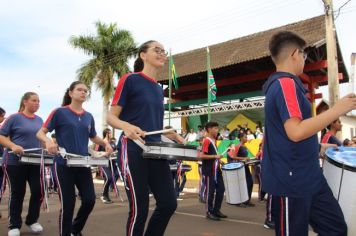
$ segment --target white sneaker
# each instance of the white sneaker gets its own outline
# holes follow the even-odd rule
[[[43,231],[43,227],[37,222],[33,224],[28,226],[31,230],[31,231],[35,233],[39,233]]]
[[[15,228],[8,231],[8,236],[20,236],[20,230],[17,228]]]

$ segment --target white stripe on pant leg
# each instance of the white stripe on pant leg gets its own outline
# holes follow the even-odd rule
[[[134,204],[134,212],[133,210],[134,218],[132,222],[130,222],[129,230],[130,234],[130,236],[134,235],[133,234],[133,229],[136,222],[137,214],[137,205],[135,193],[135,190],[132,177],[130,170],[129,165],[127,165],[128,170],[127,173],[129,176],[129,181],[131,184],[130,188],[131,196],[132,200]]]
[[[210,196],[209,192],[210,188],[209,187],[209,176],[206,176],[206,196],[205,201],[206,199],[205,207],[206,205],[205,209],[206,207],[206,212],[209,212],[209,208],[208,208],[209,206],[209,202],[208,204],[209,200],[209,194]]]
[[[285,202],[286,207],[285,205],[286,215],[285,213],[286,220],[285,218],[286,226],[286,236],[289,236],[289,210],[288,197],[286,197]]]
[[[57,167],[57,163],[55,163],[55,169],[57,185],[59,192],[58,192],[60,196],[61,207],[60,220],[59,218],[60,224],[60,232],[59,232],[61,236],[63,233],[63,217],[64,213],[63,202],[63,196],[61,186],[59,181]]]

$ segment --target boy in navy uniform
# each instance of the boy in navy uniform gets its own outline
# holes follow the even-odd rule
[[[223,155],[219,155],[217,149],[216,145],[216,141],[217,135],[219,131],[218,123],[214,122],[208,122],[205,127],[207,133],[207,137],[203,140],[202,153],[200,156],[203,160],[202,165],[202,173],[206,181],[207,194],[206,195],[206,218],[213,220],[218,221],[222,218],[226,218],[227,216],[221,213],[220,209],[222,203],[225,190],[224,187],[220,165],[220,159]]]
[[[247,142],[247,134],[243,132],[238,134],[238,137],[240,141],[240,144],[236,145],[228,154],[228,162],[246,162],[250,160],[248,156],[248,150],[246,146],[245,145]],[[253,207],[256,205],[252,203],[251,204],[251,199],[253,187],[253,179],[250,170],[249,165],[244,164],[244,166],[246,178],[246,182],[248,191],[248,194],[249,200],[241,204],[236,205],[238,206],[243,207]]]
[[[276,72],[269,77],[263,87],[266,96],[265,105],[265,139],[263,152],[264,156],[262,163],[262,186],[263,190],[273,195],[274,206],[275,228],[276,235],[302,236],[307,235],[309,223],[318,235],[347,235],[347,228],[341,208],[332,193],[323,175],[318,163],[319,151],[317,133],[340,116],[356,108],[356,99],[354,94],[350,94],[342,98],[330,109],[315,117],[311,117],[312,112],[310,103],[305,95],[306,91],[298,75],[302,74],[307,55],[304,50],[307,45],[305,41],[293,32],[284,31],[276,34],[270,39],[269,48],[272,59],[276,67]]]

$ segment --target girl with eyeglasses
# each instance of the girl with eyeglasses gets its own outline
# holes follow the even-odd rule
[[[161,69],[165,63],[167,54],[162,45],[156,41],[148,41],[140,46],[137,60],[135,61],[134,68],[135,73],[127,74],[120,78],[112,103],[112,107],[108,116],[108,122],[112,127],[124,130],[120,138],[118,144],[118,160],[124,180],[130,208],[126,227],[127,235],[154,235],[156,236],[163,235],[171,217],[177,207],[176,196],[168,161],[166,160],[144,159],[142,156],[142,149],[136,144],[132,140],[155,142],[161,141],[161,134],[145,136],[145,132],[159,130],[163,130],[163,118],[164,110],[163,103],[164,99],[162,87],[157,82],[156,77],[159,69]],[[145,232],[144,229],[148,213],[149,201],[149,189],[151,190],[156,200],[156,207],[150,219]],[[173,131],[169,138],[179,142],[183,142],[183,138]]]
[[[110,144],[105,142],[101,138],[97,136],[93,115],[83,109],[83,104],[86,100],[88,93],[88,89],[86,85],[79,81],[74,81],[67,90],[63,98],[62,107],[55,109],[49,116],[41,129],[37,132],[37,137],[45,144],[47,151],[53,154],[58,154],[58,146],[63,148],[69,153],[85,156],[89,156],[88,149],[88,144],[89,138],[93,143],[104,146],[109,155],[112,151]],[[61,205],[59,220],[59,230],[60,236],[81,236],[81,233],[91,212],[94,207],[96,198],[91,170],[91,167],[68,167],[65,160],[62,156],[58,155],[54,159],[54,165],[55,173]],[[72,222],[75,205],[75,187],[78,188],[81,199],[81,204],[76,217]],[[53,140],[46,136],[46,132],[51,132],[55,130],[57,145]]]

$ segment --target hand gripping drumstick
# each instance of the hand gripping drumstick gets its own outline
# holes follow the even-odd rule
[[[26,152],[29,152],[42,150],[42,148],[32,148],[30,149],[25,149],[22,151]],[[13,151],[10,151],[8,152],[9,154],[14,153]]]
[[[165,129],[161,130],[148,132],[145,133],[145,136],[157,134],[166,133],[171,132],[177,130],[175,129]]]

